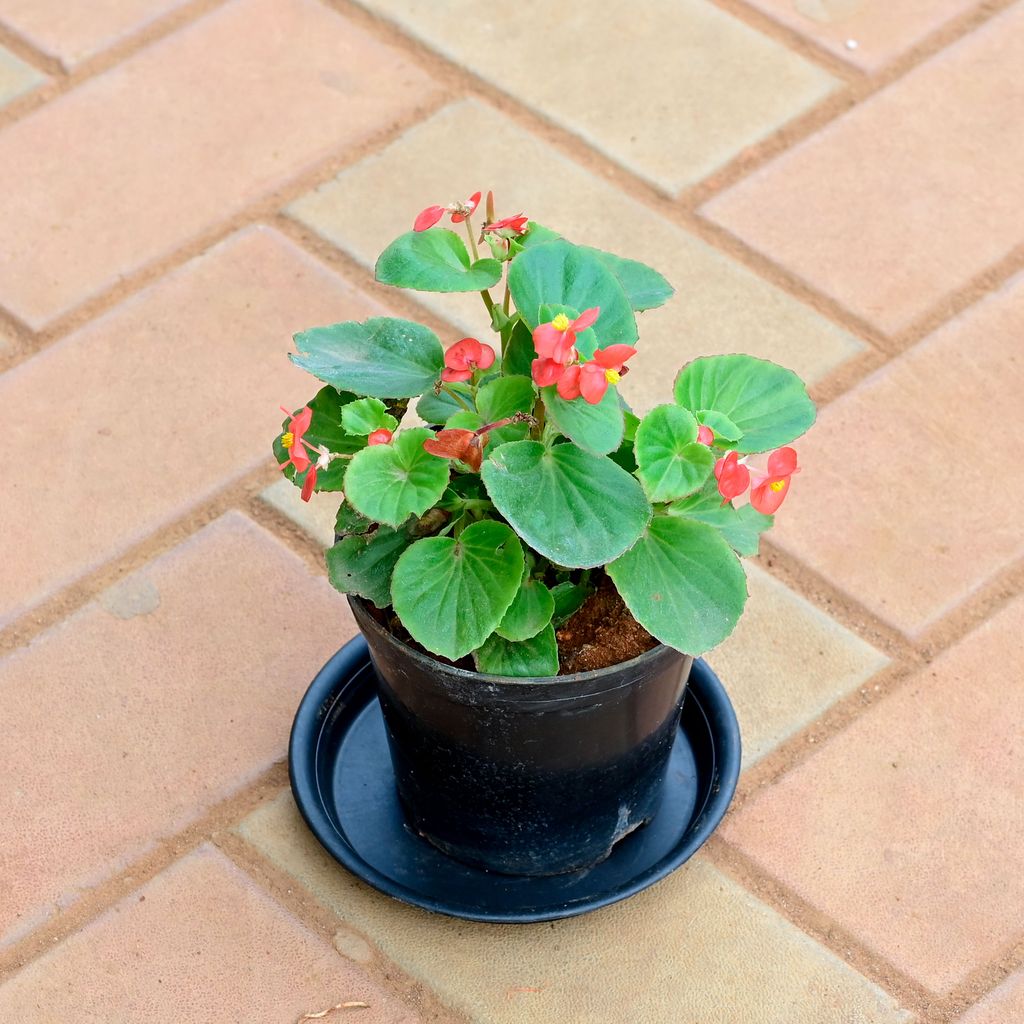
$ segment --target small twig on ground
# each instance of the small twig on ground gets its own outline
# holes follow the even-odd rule
[[[322,1019],[332,1012],[345,1009],[353,1009],[370,1008],[370,1004],[362,1001],[346,1001],[317,1012],[310,1012],[303,1015],[299,1018],[297,1024],[301,1024],[304,1021]]]

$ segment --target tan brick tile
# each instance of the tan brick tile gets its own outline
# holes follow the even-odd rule
[[[267,194],[330,153],[358,143],[437,94],[430,80],[398,55],[315,0],[234,0],[9,127],[0,139],[0,302],[35,328],[221,222],[253,200]]]
[[[287,361],[292,332],[310,325],[369,316],[381,310],[274,231],[258,227],[234,236],[78,332],[0,377],[0,405],[9,451],[31,454],[0,463],[0,536],[19,538],[0,563],[0,622],[136,542],[269,458],[270,443],[282,420],[278,405],[297,405],[314,395],[318,383]]]
[[[18,58],[4,47],[0,47],[0,107],[36,87],[46,80],[46,76],[33,67]]]
[[[161,16],[183,5],[187,0],[105,0],[101,3],[68,3],[63,0],[1,0],[0,5],[0,20],[48,55],[60,59],[63,65],[70,69],[88,57],[105,49],[146,26]]]
[[[1024,886],[1024,803],[1021,799],[1020,758],[1024,712],[1024,648],[1019,640],[1024,629],[1024,598],[1020,598],[921,672],[906,687],[876,705],[794,771],[743,807],[725,826],[725,836],[797,892],[934,992],[945,992],[1020,936]]]
[[[322,492],[307,502],[301,501],[299,489],[289,480],[281,479],[260,493],[260,500],[285,516],[323,547],[333,546],[334,540],[334,527],[340,501],[334,493]]]
[[[887,3],[880,0],[750,0],[753,4],[781,22],[863,69],[873,71],[895,58],[959,15],[975,7],[973,0],[902,0],[898,3]]]
[[[960,1018],[957,1024],[1013,1024],[1024,1019],[1024,970],[1019,970]]]
[[[829,406],[805,441],[798,444],[804,471],[795,479],[791,495],[777,517],[772,539],[899,629],[915,634],[952,609],[993,574],[1024,553],[1021,509],[1024,504],[1024,475],[1006,469],[1006,453],[1019,451],[1024,443],[1020,399],[1024,391],[1024,276],[1020,276]]]
[[[14,937],[126,865],[161,836],[180,829],[284,755],[291,718],[310,677],[355,630],[344,600],[273,538],[239,513],[229,513],[188,541],[117,584],[84,609],[0,663],[0,697],[4,711],[5,733],[0,759],[0,845],[8,868],[0,895],[0,936]]]
[[[382,151],[366,159],[291,205],[289,213],[371,269],[382,249],[410,226],[416,213],[425,206],[493,187],[501,214],[523,211],[576,240],[642,260],[662,271],[678,290],[666,307],[640,314],[641,354],[633,363],[623,392],[638,409],[667,400],[676,366],[698,354],[741,350],[775,359],[815,380],[863,347],[853,337],[757,276],[570,161],[490,107],[472,101],[449,106]],[[479,297],[420,294],[416,298],[467,333],[482,337],[489,325]]]
[[[309,834],[287,794],[248,818],[241,828],[244,835],[310,889],[318,899],[372,939],[385,954],[432,987],[452,1006],[468,1014],[476,1024],[621,1024],[626,1021],[660,1024],[697,1020],[718,1024],[890,1024],[906,1019],[886,995],[704,861],[698,859],[652,889],[613,907],[578,918],[547,924],[498,926],[459,921],[409,908],[371,891],[328,858]]]
[[[252,880],[212,847],[204,845],[0,986],[0,1019],[21,1024],[52,1024],[56,1021],[145,1021],[149,1024],[209,1024],[216,1021],[292,1023],[305,1013],[316,1012],[345,1000],[365,1001],[370,1008],[347,1011],[364,1024],[413,1024],[418,1018],[258,888]]]
[[[1024,235],[1024,214],[1018,200],[1021,153],[1017,128],[1024,114],[1024,78],[1018,72],[1024,57],[1024,6],[1015,6],[706,205],[705,213],[767,255],[885,331],[898,332],[1009,252]]]
[[[641,5],[610,4],[596,0],[556,6],[537,0],[482,10],[471,0],[454,0],[440,5],[408,0],[363,0],[365,6],[386,15],[439,51],[593,145],[613,159],[671,194],[702,178],[826,96],[837,83],[826,72],[710,4],[694,0],[653,0]]]
[[[750,562],[746,564],[750,597],[739,625],[730,638],[706,657],[724,683],[736,709],[741,728],[744,766],[750,765],[808,723],[888,663],[886,657]]]

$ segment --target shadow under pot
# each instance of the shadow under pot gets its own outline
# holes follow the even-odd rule
[[[693,659],[663,645],[631,660],[600,670],[556,677],[515,679],[484,675],[442,663],[403,644],[375,620],[360,599],[348,599],[367,642],[379,685],[378,692],[401,800],[410,826],[444,853],[475,866],[511,875],[555,875],[595,865],[608,857],[617,841],[648,822],[656,812]]]

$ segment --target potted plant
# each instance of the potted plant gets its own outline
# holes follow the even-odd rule
[[[574,243],[522,215],[497,218],[490,193],[480,230],[473,227],[481,193],[463,202],[429,208],[381,254],[376,280],[398,287],[437,292],[479,292],[493,339],[441,339],[424,325],[387,316],[314,328],[296,335],[294,361],[325,384],[306,406],[288,414],[273,447],[280,466],[308,500],[317,491],[342,493],[334,546],[325,554],[330,580],[348,596],[371,651],[400,795],[412,826],[435,845],[465,862],[508,873],[550,875],[595,863],[654,813],[692,659],[729,636],[748,596],[740,556],[753,554],[799,469],[791,443],[813,423],[814,409],[799,378],[788,369],[743,354],[698,358],[680,369],[670,400],[639,417],[630,410],[618,387],[638,349],[637,313],[663,304],[674,291],[659,273],[644,264]],[[464,225],[466,242],[440,221]]]

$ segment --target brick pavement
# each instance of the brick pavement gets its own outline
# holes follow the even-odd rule
[[[1024,1],[690,0],[634,6],[352,0],[0,0],[0,417],[9,445],[0,472],[0,708],[0,1021],[282,1021],[349,1001],[368,1003],[323,1018],[374,1022],[650,1024],[1015,1024],[1023,1011],[1021,637],[1023,496],[1011,451],[1024,439],[1024,232],[1019,199]],[[291,804],[283,761],[290,716],[313,670],[354,631],[343,600],[326,586],[321,555],[331,508],[302,506],[268,459],[278,403],[302,400],[304,383],[285,358],[294,329],[383,309],[424,317],[447,338],[477,322],[469,304],[396,296],[372,282],[372,259],[419,207],[480,187],[594,244],[654,262],[679,288],[676,302],[640,321],[648,358],[629,379],[640,408],[666,399],[663,368],[704,352],[746,350],[777,359],[807,375],[824,410],[802,450],[806,467],[751,578],[751,610],[735,635],[710,657],[731,690],[745,736],[744,774],[727,823],[694,862],[635,900],[574,921],[522,928],[465,925],[397,905],[355,881],[318,851]]]

